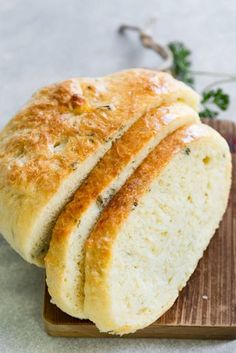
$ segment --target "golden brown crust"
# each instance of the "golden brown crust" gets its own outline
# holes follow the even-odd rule
[[[0,157],[1,163],[0,176],[4,178],[5,183],[22,192],[33,193],[38,189],[42,192],[52,194],[58,187],[61,180],[76,167],[76,163],[81,162],[125,123],[128,117],[135,115],[140,111],[143,105],[148,106],[151,101],[158,98],[158,90],[169,93],[177,88],[176,83],[169,75],[146,70],[133,70],[109,76],[104,79],[94,79],[82,80],[76,79],[67,81],[44,88],[34,95],[30,103],[10,121],[0,136]]]
[[[196,108],[198,100],[197,95],[190,89],[173,79],[170,75],[148,70],[136,69],[122,72],[99,79],[73,79],[44,88],[34,95],[31,101],[9,122],[0,135],[0,197],[1,201],[0,230],[5,237],[20,253],[26,257],[23,253],[31,249],[22,250],[25,243],[31,236],[35,222],[39,218],[41,210],[46,206],[57,192],[62,184],[80,165],[84,161],[109,139],[130,122],[130,124],[147,110],[166,101],[176,101],[179,97]]]
[[[14,117],[1,134],[0,154],[1,166],[0,173],[4,178],[6,183],[24,192],[34,192],[37,188],[47,193],[53,193],[62,179],[75,167],[74,163],[82,161],[95,150],[98,145],[102,143],[126,122],[128,113],[133,113],[137,110],[136,103],[137,98],[142,99],[148,95],[155,96],[154,84],[151,80],[156,74],[148,72],[141,72],[140,76],[134,77],[129,73],[123,76],[114,75],[113,79],[103,81],[104,86],[101,91],[96,88],[97,84],[96,80],[91,80],[88,86],[83,82],[73,80],[50,86],[39,91],[33,98],[30,104]],[[165,76],[160,75],[158,85],[164,86],[168,83]],[[117,102],[116,111],[113,111],[113,97],[115,93]],[[126,94],[117,94],[119,82],[121,84],[119,89]],[[60,143],[64,146],[62,151],[58,147]],[[128,91],[132,92],[131,96],[127,95]],[[120,78],[116,83],[116,77]],[[64,115],[70,113],[70,117]]]
[[[115,195],[101,215],[96,225],[90,235],[86,243],[86,282],[94,283],[94,287],[100,283],[103,271],[105,277],[105,270],[109,265],[112,254],[112,245],[120,228],[132,210],[138,203],[143,194],[149,189],[151,183],[154,179],[168,163],[172,159],[174,154],[178,153],[182,149],[189,143],[204,136],[208,136],[213,131],[208,126],[201,124],[196,124],[181,128],[172,134],[164,139],[148,156],[132,175],[119,192]]]

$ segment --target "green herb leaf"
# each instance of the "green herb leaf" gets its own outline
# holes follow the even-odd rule
[[[222,110],[224,111],[227,110],[230,102],[229,95],[223,92],[224,91],[220,88],[216,90],[211,90],[203,92],[202,103],[202,104],[209,103],[213,103],[217,106]]]
[[[189,147],[188,147],[186,148],[185,149],[185,154],[188,155],[192,152],[191,151]]]
[[[194,83],[194,79],[190,71],[191,65],[191,61],[188,59],[190,59],[191,51],[181,42],[176,41],[168,43],[168,46],[171,51],[173,55],[173,66],[171,70],[172,75],[178,79],[192,86]]]
[[[218,116],[219,112],[208,109],[210,108],[206,108],[202,110],[199,114],[200,117],[203,118],[216,118],[214,117]]]
[[[203,109],[199,114],[201,118],[214,118],[219,114],[219,110],[220,110],[224,111],[228,109],[230,103],[230,99],[229,95],[224,92],[221,88],[219,88],[215,90],[204,91],[202,95],[202,99],[201,102]],[[210,108],[212,107],[217,107],[218,109],[217,111]]]

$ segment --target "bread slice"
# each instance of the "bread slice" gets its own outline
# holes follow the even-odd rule
[[[171,307],[192,273],[220,222],[227,205],[231,176],[231,158],[227,142],[215,131],[204,124],[195,124],[178,130],[161,142],[150,154],[111,201],[103,212],[89,238],[86,245],[85,278],[85,312],[89,319],[93,321],[101,331],[120,335],[133,332],[152,323]]]
[[[122,72],[98,79],[73,79],[44,88],[34,95],[31,101],[9,122],[0,135],[0,231],[11,245],[17,251],[28,261],[36,264],[43,265],[43,259],[46,253],[52,228],[60,211],[86,176],[110,147],[113,140],[119,137],[141,116],[151,108],[160,106],[164,102],[170,102],[180,100],[195,108],[198,102],[198,96],[190,88],[175,80],[168,74],[142,69],[135,69]]]
[[[127,132],[118,140],[114,144],[92,171],[75,194],[73,199],[65,208],[59,217],[54,229],[48,253],[45,260],[46,266],[47,280],[48,288],[54,303],[62,310],[71,315],[80,318],[85,318],[84,309],[84,244],[99,215],[108,202],[111,198],[148,154],[159,142],[169,134],[181,126],[188,123],[199,122],[199,118],[197,113],[193,109],[182,103],[172,103],[156,109],[152,109],[131,126]]]

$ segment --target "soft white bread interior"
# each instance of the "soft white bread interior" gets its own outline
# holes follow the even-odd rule
[[[144,161],[110,202],[102,214],[90,235],[86,245],[85,278],[85,313],[89,319],[93,321],[101,331],[122,335],[149,325],[169,309],[193,272],[216,229],[226,208],[231,178],[231,157],[227,143],[217,132],[202,123],[181,128],[162,141]]]
[[[44,88],[34,95],[32,99],[7,125],[0,134],[0,231],[13,248],[28,261],[43,266],[43,259],[47,250],[52,228],[59,213],[86,176],[111,146],[112,142],[121,135],[139,118],[147,111],[164,103],[175,102],[179,100],[196,109],[199,99],[195,92],[183,84],[175,80],[169,74],[141,69],[133,69],[97,79],[73,79]]]
[[[163,104],[160,108],[153,109],[144,115],[127,130],[127,131],[119,140],[115,141],[111,148],[100,161],[82,184],[75,194],[72,201],[67,205],[59,217],[54,228],[48,253],[45,259],[48,289],[54,303],[62,310],[75,317],[82,318],[86,318],[84,311],[84,245],[87,238],[98,217],[107,203],[148,154],[160,141],[178,128],[189,123],[199,122],[198,114],[191,108],[183,103]]]

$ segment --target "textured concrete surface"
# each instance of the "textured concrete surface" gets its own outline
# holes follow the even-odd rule
[[[101,75],[129,67],[147,66],[156,67],[161,63],[152,52],[142,50],[135,34],[124,37],[119,36],[116,31],[118,25],[123,22],[134,24],[143,24],[151,16],[157,16],[158,21],[155,32],[156,38],[165,43],[175,39],[184,41],[193,51],[194,68],[200,70],[236,73],[236,2],[232,0],[190,0],[166,1],[158,0],[121,0],[117,1],[107,0],[100,1],[92,0],[42,0],[38,1],[22,0],[0,0],[0,84],[1,88],[0,103],[0,126],[3,126],[36,89],[48,83],[79,75],[87,76]],[[141,339],[69,339],[48,337],[44,331],[41,318],[44,272],[24,262],[18,255],[13,252],[3,239],[0,239],[0,353],[57,352],[157,352],[205,352],[209,353],[236,352],[236,342]],[[232,102],[230,110],[224,114],[225,118],[236,120],[236,96],[235,83],[224,85],[225,90],[230,93]],[[199,78],[197,86],[199,90],[210,82],[211,78]]]

